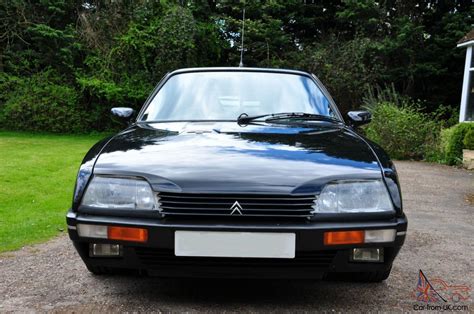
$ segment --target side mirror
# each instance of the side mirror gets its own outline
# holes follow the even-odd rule
[[[134,116],[135,112],[135,110],[131,108],[125,107],[115,107],[111,109],[111,112],[114,116],[119,117],[123,124],[123,122],[125,122],[129,125],[131,124],[133,116]]]
[[[368,123],[371,121],[372,117],[371,113],[367,111],[351,111],[347,113],[347,114],[351,126],[355,127],[363,125]]]
[[[134,109],[126,107],[115,107],[111,109],[111,113],[116,116],[121,118],[129,120],[133,115],[135,111]]]

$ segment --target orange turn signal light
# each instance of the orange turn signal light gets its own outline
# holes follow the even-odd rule
[[[129,241],[138,242],[146,242],[148,239],[148,229],[138,228],[123,227],[113,226],[108,226],[108,231],[107,229],[108,237],[106,238],[113,240]]]
[[[353,244],[357,244],[364,243],[365,234],[363,230],[358,230],[356,231],[347,231],[325,232],[324,235],[324,245],[332,245]]]

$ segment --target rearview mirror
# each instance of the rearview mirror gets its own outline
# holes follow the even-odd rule
[[[372,118],[371,113],[367,111],[351,111],[347,113],[347,114],[351,126],[355,127],[360,126],[366,124],[370,122]]]

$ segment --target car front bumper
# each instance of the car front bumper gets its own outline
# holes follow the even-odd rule
[[[67,215],[68,233],[76,249],[87,266],[92,267],[103,267],[113,269],[132,269],[150,275],[166,277],[198,277],[259,278],[322,278],[332,273],[351,272],[365,272],[384,271],[390,269],[395,258],[404,242],[407,228],[407,220],[405,216],[381,221],[353,222],[251,222],[234,222],[187,220],[183,219],[179,221],[132,218],[86,215],[70,211]],[[199,231],[274,232],[296,233],[296,246],[295,259],[263,258],[182,257],[174,256],[174,238],[176,230]],[[368,230],[372,229],[395,229],[397,233],[394,242],[350,245],[324,246],[323,241],[325,231]],[[101,239],[81,238],[77,232],[76,224],[87,224],[144,228],[148,230],[148,242],[138,243]],[[384,248],[384,262],[350,262],[352,248],[364,248],[362,247]],[[89,243],[99,243],[122,244],[121,255],[117,257],[90,257]]]

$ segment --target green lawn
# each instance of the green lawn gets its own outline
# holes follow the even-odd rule
[[[65,230],[65,214],[71,203],[73,189],[76,174],[81,161],[88,149],[96,142],[105,136],[98,135],[92,136],[51,135],[0,131],[0,252],[17,249],[24,245],[40,242],[50,238]]]

